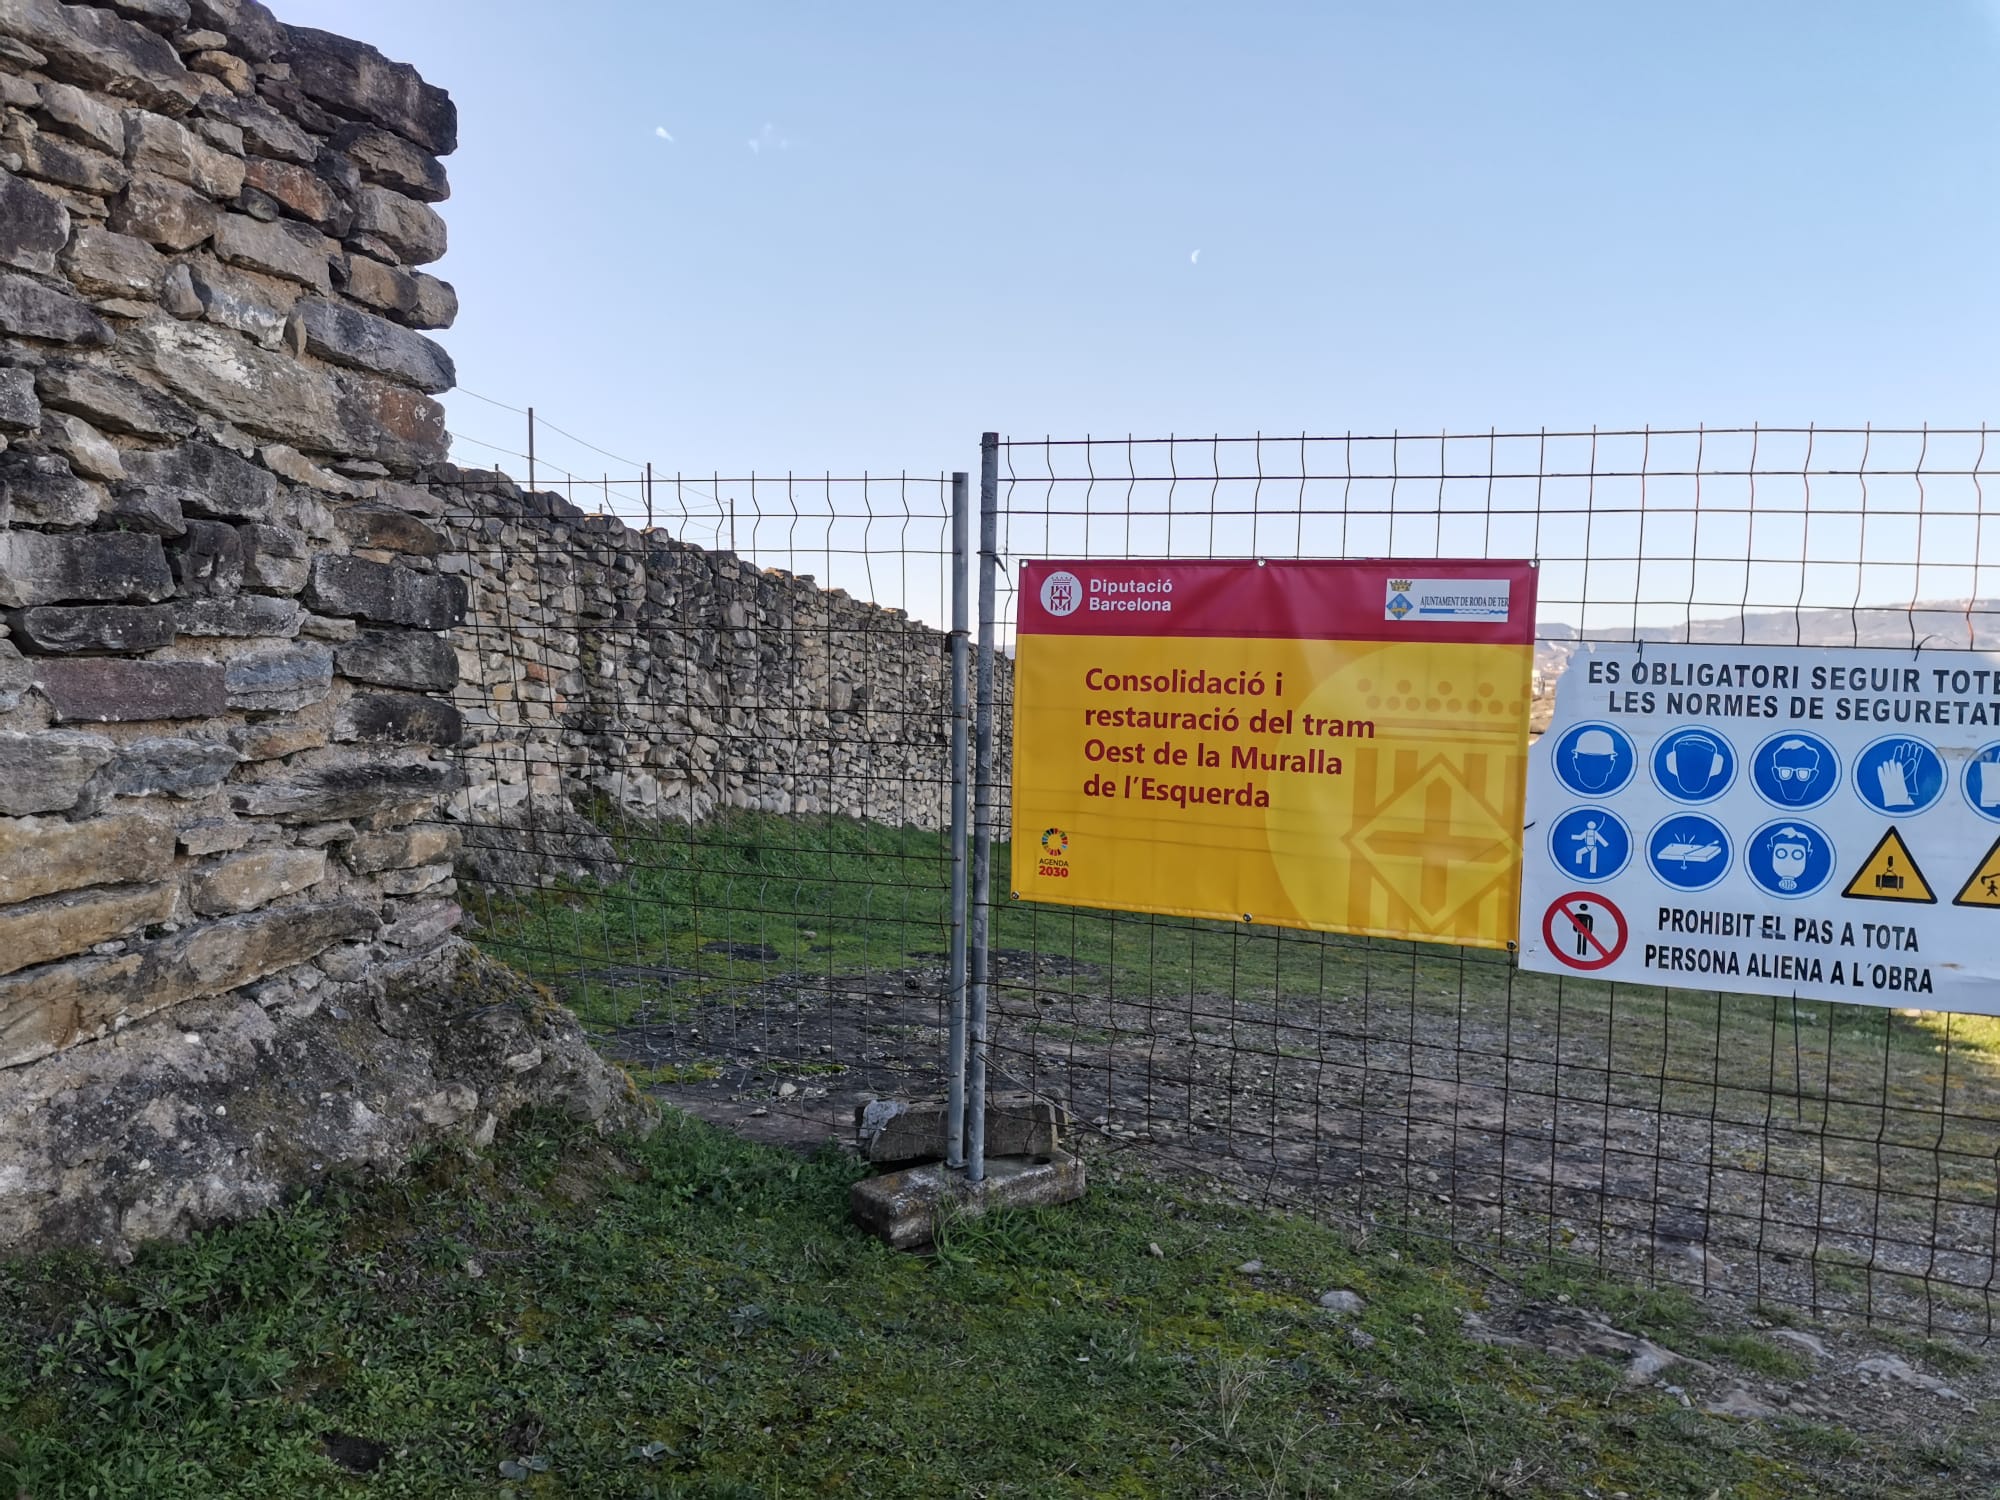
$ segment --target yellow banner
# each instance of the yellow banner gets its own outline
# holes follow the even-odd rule
[[[1355,640],[1024,633],[1018,637],[1015,689],[1012,892],[1024,900],[1506,948],[1516,939],[1532,645],[1407,639]]]

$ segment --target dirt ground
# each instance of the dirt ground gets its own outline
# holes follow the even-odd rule
[[[996,952],[990,1052],[993,1088],[1025,1088],[1063,1104],[1093,1168],[1193,1169],[1212,1191],[1276,1206],[1312,1208],[1367,1234],[1407,1228],[1447,1239],[1491,1289],[1473,1337],[1612,1359],[1718,1416],[1820,1422],[1915,1442],[1962,1443],[2000,1396],[2000,1373],[1985,1353],[1996,1243],[1994,1206],[1951,1202],[1941,1165],[1969,1152],[1893,1146],[1884,1133],[1863,1151],[1823,1109],[1659,1085],[1650,1100],[1620,1094],[1631,1081],[1560,1049],[1538,1048],[1520,1016],[1485,1021],[1408,1006],[1291,1016],[1269,1003],[1190,996],[1171,1006],[1094,998],[1087,967],[1057,955]],[[923,963],[855,978],[773,975],[720,1002],[670,1004],[603,1039],[605,1047],[663,1100],[749,1137],[796,1147],[855,1142],[855,1108],[876,1097],[917,1098],[941,1092],[944,965]],[[1664,1350],[1589,1308],[1531,1293],[1528,1269],[1549,1260],[1686,1288],[1723,1329],[1761,1331],[1799,1356],[1787,1379],[1696,1350]]]

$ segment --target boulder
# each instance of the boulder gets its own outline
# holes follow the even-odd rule
[[[173,884],[106,887],[62,894],[0,909],[0,975],[78,954],[100,943],[124,937],[144,927],[168,921],[173,915],[177,892]]]
[[[319,613],[431,631],[446,629],[463,621],[466,605],[466,589],[461,579],[352,556],[322,556],[315,559],[305,597],[308,604]]]
[[[60,731],[17,732],[0,730],[0,815],[14,817],[46,812],[66,812],[77,805],[88,782],[112,757],[115,749],[109,740],[93,735]]]
[[[354,163],[363,179],[426,203],[441,202],[450,195],[445,168],[435,156],[417,147],[403,137],[368,125],[346,125],[332,136],[331,145]]]
[[[159,539],[153,536],[123,533],[60,535],[0,530],[0,607],[23,608],[58,602],[160,602],[173,593],[173,580]]]
[[[36,667],[36,684],[51,702],[57,722],[122,722],[210,718],[222,713],[226,706],[222,666],[214,663],[85,658],[47,658]]]
[[[0,484],[11,498],[14,520],[51,526],[84,527],[96,520],[110,499],[104,486],[79,477],[66,459],[53,453],[32,454],[24,450],[12,449],[0,454]],[[60,440],[63,435],[54,414],[44,413],[44,438]]]
[[[365,631],[335,648],[336,665],[340,675],[360,682],[423,691],[447,691],[458,683],[458,657],[448,641],[439,636],[415,631]]]
[[[386,764],[364,761],[316,768],[295,773],[283,780],[233,786],[230,793],[231,806],[242,816],[273,818],[284,823],[306,823],[358,817],[432,799],[457,788],[461,779],[455,768],[440,764]]]
[[[60,202],[7,171],[0,169],[0,263],[23,271],[54,274],[58,255],[68,241],[70,230],[69,212]]]
[[[41,606],[9,612],[5,618],[13,639],[29,651],[46,654],[101,652],[137,653],[171,645],[175,638],[175,612],[171,606],[92,605],[88,606]]]
[[[377,239],[406,264],[425,264],[442,258],[449,246],[445,222],[437,212],[424,203],[379,186],[364,185],[356,195],[353,232]]]
[[[225,665],[225,686],[230,707],[251,711],[294,711],[322,699],[331,689],[333,674],[333,652],[327,647],[316,642],[231,656]]]
[[[335,247],[316,231],[280,221],[263,222],[244,214],[230,213],[221,217],[215,235],[215,254],[224,261],[287,279],[324,292],[330,287],[329,252]]]
[[[431,394],[446,391],[455,384],[455,369],[449,355],[431,340],[387,320],[340,303],[309,298],[298,305],[296,312],[308,351],[332,362],[381,374]]]
[[[26,338],[90,347],[107,347],[115,341],[111,327],[82,301],[22,275],[0,272],[0,331]]]
[[[387,128],[439,155],[449,155],[457,146],[457,111],[446,91],[425,82],[410,65],[391,61],[368,44],[309,28],[284,27],[285,50],[300,92],[339,113]]]
[[[127,454],[125,464],[128,478],[172,499],[187,515],[233,521],[264,521],[270,519],[276,496],[276,480],[269,472],[213,444],[189,443],[160,452]]]
[[[185,251],[214,236],[222,213],[213,202],[188,188],[158,176],[140,175],[133,178],[111,205],[109,224],[114,231],[143,238],[166,251]]]
[[[155,737],[130,741],[120,746],[111,763],[95,777],[87,791],[98,801],[115,796],[195,796],[221,783],[243,758],[230,746],[213,741],[173,737]]]
[[[174,834],[170,826],[138,815],[115,815],[74,822],[52,817],[0,818],[0,907],[48,894],[89,886],[161,879],[171,870],[174,853]]]
[[[191,433],[195,424],[187,410],[138,381],[100,365],[72,359],[55,359],[36,374],[36,388],[43,405],[80,416],[107,431],[149,438],[170,438]]]
[[[198,873],[188,884],[190,909],[204,915],[226,915],[249,911],[318,884],[326,875],[327,857],[323,849],[266,848],[230,855]]]
[[[296,600],[263,594],[242,593],[228,598],[198,598],[178,602],[174,608],[175,627],[181,635],[208,637],[297,637],[304,612]]]
[[[391,694],[356,694],[340,706],[334,721],[333,738],[345,742],[355,741],[398,744],[418,744],[449,747],[457,744],[464,736],[464,720],[458,709],[444,699],[416,694],[395,693]]]
[[[242,158],[213,148],[175,120],[140,109],[127,114],[127,162],[135,171],[150,172],[188,185],[209,198],[227,201],[235,198],[242,188],[246,169]]]

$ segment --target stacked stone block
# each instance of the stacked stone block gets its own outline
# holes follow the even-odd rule
[[[420,482],[447,445],[437,394],[454,383],[450,358],[422,332],[453,321],[452,289],[421,269],[445,251],[443,155],[456,145],[449,97],[364,44],[279,23],[256,0],[0,0],[0,1069],[16,1069],[191,999],[260,984],[289,997],[403,966],[444,941],[456,920],[453,836],[435,817],[456,782],[455,652],[444,634],[464,613],[465,580],[440,569],[439,501]]]
[[[444,468],[434,476],[449,545],[440,563],[469,583],[469,616],[451,637],[457,651],[457,704],[467,723],[464,789],[449,801],[477,874],[503,883],[603,873],[608,851],[576,817],[580,803],[642,821],[700,821],[733,808],[792,815],[834,814],[936,830],[947,822],[951,717],[949,636],[897,610],[862,601],[812,580],[583,511],[554,494],[522,491],[501,475]],[[1008,785],[1009,661],[998,664],[1000,785]]]

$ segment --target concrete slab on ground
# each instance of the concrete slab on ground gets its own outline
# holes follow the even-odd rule
[[[1083,1160],[1059,1151],[1044,1157],[988,1158],[983,1182],[969,1183],[964,1172],[933,1162],[858,1181],[850,1191],[850,1209],[857,1225],[897,1249],[921,1249],[933,1243],[940,1218],[948,1212],[975,1218],[993,1209],[1049,1206],[1082,1198],[1087,1183]]]

